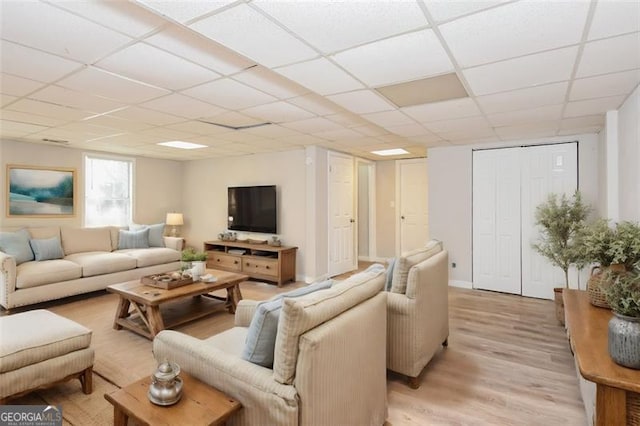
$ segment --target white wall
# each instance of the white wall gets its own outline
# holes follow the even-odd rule
[[[307,248],[304,260],[305,282],[312,282],[328,276],[328,155],[328,151],[322,147],[310,146],[305,149],[306,191],[306,236]]]
[[[640,221],[640,173],[638,169],[640,165],[640,88],[638,88],[629,96],[618,112],[617,128],[619,156],[619,173],[618,177],[619,187],[619,220],[627,220]]]
[[[449,251],[450,263],[449,276],[451,285],[471,286],[472,277],[472,149],[477,148],[504,147],[556,142],[579,141],[579,186],[585,200],[595,208],[599,202],[598,165],[598,137],[594,134],[551,138],[541,140],[512,141],[502,143],[430,148],[428,154],[429,186],[429,221],[430,237],[441,240]],[[451,268],[451,263],[456,263],[456,268]]]

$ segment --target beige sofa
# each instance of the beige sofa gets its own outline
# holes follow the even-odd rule
[[[84,228],[58,227],[26,228],[33,239],[59,237],[65,255],[62,259],[35,261],[28,261],[17,265],[14,257],[0,251],[0,305],[7,310],[18,307],[104,289],[109,285],[139,278],[144,275],[165,272],[179,269],[182,238],[164,237],[165,247],[158,247],[118,250],[119,227]]]
[[[382,268],[376,271],[359,273],[327,289],[295,298],[284,298],[277,325],[273,368],[264,367],[244,360],[241,356],[257,302],[244,300],[239,305],[235,315],[236,327],[204,340],[199,339],[174,331],[163,331],[156,336],[153,349],[156,360],[161,361],[166,359],[177,362],[183,370],[224,392],[241,403],[243,408],[228,420],[229,425],[382,425],[387,415],[386,392],[386,292],[382,292],[385,276]]]

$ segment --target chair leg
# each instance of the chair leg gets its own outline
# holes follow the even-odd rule
[[[82,385],[82,389],[84,394],[91,394],[93,390],[92,381],[92,366],[84,370],[81,374],[79,378]]]
[[[408,376],[408,383],[410,388],[414,389],[418,389],[420,386],[420,375],[416,376],[418,377],[414,377]]]
[[[443,341],[442,346],[444,347],[448,347],[448,337]]]

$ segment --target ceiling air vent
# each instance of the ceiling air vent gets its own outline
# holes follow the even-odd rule
[[[405,107],[443,101],[453,99],[468,97],[468,94],[455,73],[451,73],[434,77],[396,84],[375,89],[382,95],[399,107]]]
[[[42,141],[47,142],[64,145],[68,145],[69,143],[69,141],[65,140],[60,140],[45,138],[43,138]]]

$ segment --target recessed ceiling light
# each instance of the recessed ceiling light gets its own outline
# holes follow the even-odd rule
[[[461,98],[469,96],[464,87],[455,73],[451,73],[438,76],[376,88],[377,91],[392,102],[399,107],[404,107]]]
[[[205,148],[208,146],[189,142],[179,141],[169,141],[167,142],[162,142],[157,144],[159,145],[166,146],[174,148],[185,149],[196,149]]]
[[[400,148],[396,148],[394,149],[390,149],[374,151],[371,151],[371,153],[382,156],[400,155],[404,154],[408,154],[409,152],[404,149]]]

